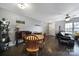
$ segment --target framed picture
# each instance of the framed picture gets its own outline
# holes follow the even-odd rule
[[[16,20],[16,23],[23,24],[25,24],[25,21]]]

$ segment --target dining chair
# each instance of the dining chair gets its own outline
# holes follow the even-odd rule
[[[26,43],[24,47],[25,47],[24,50],[25,48],[25,52],[26,52],[30,55],[38,55],[39,47],[39,38],[35,35],[29,34],[31,35],[25,36],[25,43]]]

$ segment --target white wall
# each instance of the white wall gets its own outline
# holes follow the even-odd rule
[[[55,22],[50,22],[52,23],[47,23],[45,29],[47,35],[51,35],[55,36]]]
[[[43,25],[43,23],[37,20],[33,19],[29,17],[24,17],[15,13],[14,13],[2,8],[0,8],[0,21],[2,18],[6,18],[5,19],[10,21],[10,29],[9,34],[11,42],[10,41],[10,46],[14,45],[15,43],[15,32],[16,20],[20,20],[25,21],[25,24],[20,24],[19,26],[20,30],[27,31],[32,31],[32,29],[36,24]],[[37,28],[36,30],[38,30]]]
[[[55,33],[58,33],[59,31],[59,25],[60,27],[60,31],[65,31],[65,21],[59,21],[55,22]]]
[[[55,36],[55,34],[59,32],[59,26],[61,26],[61,30],[60,28],[61,31],[65,31],[65,21],[55,21],[57,22],[53,21],[55,22],[47,23],[45,28],[46,32],[46,34]]]
[[[46,24],[48,25],[46,29],[47,29],[46,33],[47,31],[47,34],[55,36],[55,34],[59,32],[59,26],[61,26],[60,30],[63,31],[65,31],[65,21],[58,21],[54,22],[49,23],[51,24]]]
[[[53,22],[49,24],[49,35],[51,35],[55,36],[55,22]]]

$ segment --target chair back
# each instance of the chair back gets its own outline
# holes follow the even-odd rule
[[[35,35],[29,35],[25,37],[26,46],[26,50],[29,52],[37,52],[39,49],[39,38]]]

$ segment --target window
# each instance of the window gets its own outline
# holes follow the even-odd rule
[[[73,29],[72,23],[66,23],[65,26],[65,32],[72,32],[72,27]]]
[[[71,32],[69,33],[75,32],[73,33],[78,32],[79,32],[79,22],[73,22],[71,23],[66,23],[65,26],[65,32]]]
[[[74,22],[74,32],[79,32],[79,22]]]

